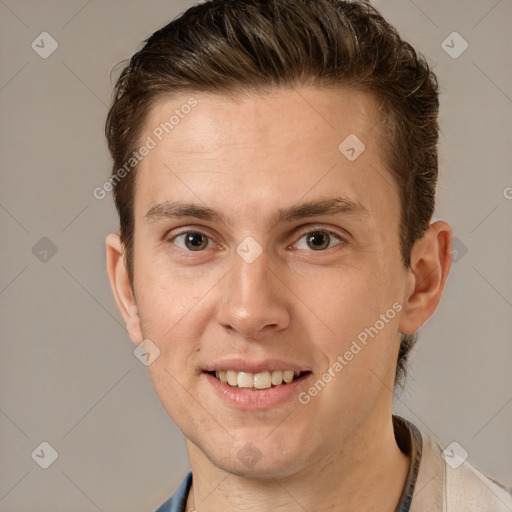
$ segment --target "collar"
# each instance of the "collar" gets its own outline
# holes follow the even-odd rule
[[[421,434],[417,427],[412,423],[397,415],[393,415],[393,425],[396,442],[402,452],[410,457],[410,465],[408,475],[397,506],[394,512],[409,512],[418,476],[423,450],[423,442]]]

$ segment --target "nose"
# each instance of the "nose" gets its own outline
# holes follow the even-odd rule
[[[264,252],[255,261],[248,263],[235,254],[233,265],[222,285],[221,296],[217,311],[217,322],[227,330],[237,332],[246,339],[256,340],[269,333],[281,331],[287,328],[290,322],[290,303],[286,288],[277,276],[277,271],[270,268],[268,259]]]

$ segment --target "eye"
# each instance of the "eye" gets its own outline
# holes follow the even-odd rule
[[[171,241],[178,247],[184,250],[197,252],[203,250],[208,247],[210,242],[213,244],[213,241],[209,237],[202,233],[198,231],[186,231],[175,236]]]
[[[327,230],[314,230],[308,232],[299,239],[295,246],[298,249],[311,249],[315,251],[322,251],[345,242],[339,236]]]

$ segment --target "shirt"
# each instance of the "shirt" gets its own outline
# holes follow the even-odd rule
[[[452,449],[443,451],[439,445],[429,437],[422,434],[413,423],[393,414],[393,423],[395,438],[401,451],[410,457],[411,461],[405,484],[395,512],[512,512],[512,494],[499,484],[483,474],[457,456]],[[192,483],[192,474],[190,471],[176,492],[170,499],[160,506],[156,512],[185,512],[187,499]]]

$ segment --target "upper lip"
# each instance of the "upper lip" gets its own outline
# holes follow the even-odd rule
[[[246,359],[238,358],[226,358],[208,364],[204,369],[205,372],[228,370],[232,370],[240,372],[244,372],[257,373],[265,371],[286,370],[291,370],[303,372],[310,371],[310,368],[302,364],[290,361],[286,361],[277,359],[267,359],[259,361],[250,361]]]

